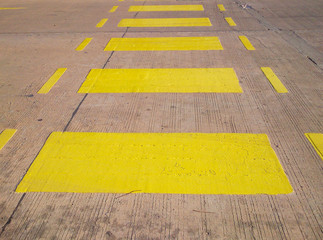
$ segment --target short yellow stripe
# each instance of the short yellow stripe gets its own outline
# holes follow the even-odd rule
[[[305,135],[310,142],[313,146],[316,151],[323,161],[323,134],[319,133],[305,133]]]
[[[110,11],[111,13],[116,11],[118,7],[119,6],[114,6],[110,9],[109,13]]]
[[[11,8],[0,8],[0,10],[14,10],[25,9],[25,7],[15,7]]]
[[[15,129],[5,129],[0,135],[0,150],[2,149],[13,136],[17,130]]]
[[[40,94],[44,94],[48,93],[51,89],[56,83],[59,79],[64,73],[67,69],[68,68],[58,68],[54,74],[51,77],[43,86],[38,92]]]
[[[182,27],[201,26],[212,26],[211,22],[210,22],[209,18],[148,18],[144,19],[122,19],[118,25],[118,27]]]
[[[17,188],[15,192],[37,192],[124,193],[136,190],[142,193],[187,194],[286,194],[291,193],[293,189],[272,147],[266,134],[216,133],[107,133],[85,132],[53,132],[48,139]]]
[[[92,69],[83,83],[78,92],[81,93],[117,93],[140,92],[187,92],[185,93],[202,92],[231,93],[241,93],[243,92],[239,84],[239,81],[233,68],[194,68],[172,69],[163,68],[165,69]]]
[[[247,50],[255,50],[255,49],[246,36],[239,36],[239,38]]]
[[[236,24],[231,17],[226,17],[225,19],[230,26],[236,26]]]
[[[161,37],[159,38],[111,38],[111,39],[104,50],[107,51],[174,51],[197,50],[224,50],[218,37]]]
[[[85,40],[74,50],[78,51],[81,51],[91,42],[92,38],[85,38]]]
[[[225,6],[224,8],[223,4],[219,4],[217,5],[219,10],[222,12],[222,11],[226,11]]]
[[[204,9],[202,5],[154,5],[152,6],[130,6],[128,11],[131,12],[140,12],[159,11],[204,11]]]
[[[288,91],[284,86],[277,76],[275,74],[270,67],[261,67],[261,69],[267,78],[270,82],[271,84],[278,93],[287,93]]]
[[[125,1],[123,0],[117,0],[120,2]]]
[[[104,27],[102,26],[107,22],[108,18],[105,18],[101,20],[96,26],[98,28]]]

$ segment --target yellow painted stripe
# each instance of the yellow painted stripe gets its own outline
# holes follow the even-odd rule
[[[162,1],[160,2],[165,1],[172,1],[170,0],[134,0],[137,1]]]
[[[40,94],[44,94],[48,93],[51,89],[56,83],[59,79],[64,73],[67,69],[68,68],[58,68],[54,74],[51,77],[43,86],[38,92]]]
[[[102,26],[107,22],[108,18],[105,18],[101,20],[96,26],[98,28],[104,27]]]
[[[292,192],[293,190],[273,149],[266,134],[210,133],[110,133],[76,132],[54,132],[50,136],[17,188],[16,192],[89,192],[126,193],[135,190],[146,193],[202,194],[287,194]]]
[[[226,17],[225,19],[230,26],[236,26],[236,24],[231,17]]]
[[[255,50],[255,49],[246,36],[239,36],[240,41],[241,41],[247,50]]]
[[[13,136],[17,130],[15,129],[5,129],[0,135],[0,150],[2,149]]]
[[[242,90],[235,72],[232,68],[193,68],[171,69],[167,69],[92,69],[89,73],[85,81],[80,88],[78,92],[81,93],[115,93],[138,92],[206,92],[229,93],[241,93]]]
[[[118,27],[182,27],[201,26],[212,26],[211,22],[210,22],[209,18],[147,18],[143,19],[123,19],[119,22]]]
[[[275,74],[270,67],[261,67],[261,69],[267,78],[270,82],[271,84],[278,93],[287,93],[288,91],[279,79]]]
[[[226,11],[225,6],[224,8],[223,4],[219,4],[217,5],[219,10],[222,12],[222,11]]]
[[[125,1],[123,0],[117,0],[120,2]]]
[[[316,151],[323,161],[323,134],[319,133],[306,133],[305,135],[310,142],[313,146]]]
[[[159,38],[111,38],[111,39],[104,50],[107,51],[170,51],[193,50],[223,50],[223,48],[218,37],[163,37]]]
[[[81,51],[91,42],[92,38],[85,38],[85,40],[74,50],[78,51]]]
[[[110,11],[111,13],[116,11],[118,7],[119,6],[114,6],[110,9],[109,13]]]
[[[202,5],[153,5],[151,6],[130,6],[128,11],[131,12],[141,12],[160,11],[204,11],[204,9]]]

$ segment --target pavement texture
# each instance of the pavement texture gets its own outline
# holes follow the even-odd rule
[[[250,0],[246,2],[234,0],[177,1],[173,0],[138,1],[132,0],[52,0],[0,1],[0,239],[221,239],[225,240],[256,239],[323,239],[323,154],[322,138],[323,128],[323,2],[315,0]],[[171,69],[165,84],[162,72],[149,71],[149,78],[142,80],[131,69]],[[155,5],[202,5],[204,10],[200,7],[181,7],[147,8],[132,7],[133,11],[128,11],[130,6],[149,6]],[[92,69],[107,69],[100,71],[80,93],[79,90]],[[128,144],[137,133],[149,133],[153,140],[143,138]],[[218,74],[219,69],[227,69],[231,75],[217,75],[217,83],[211,82],[212,74]],[[112,68],[123,82],[113,85],[114,78],[108,79]],[[164,170],[170,177],[161,176],[158,163],[163,158]],[[217,135],[215,144],[197,137]],[[116,173],[102,169],[109,155],[109,163]],[[70,136],[67,140],[58,138],[57,144],[50,141],[55,135]],[[198,138],[197,142],[182,142],[194,135]],[[228,91],[225,84],[235,84],[235,91]],[[218,162],[214,166],[211,154],[216,152]],[[127,136],[117,141],[112,133]],[[170,163],[173,158],[182,161],[183,165]],[[106,46],[116,40],[116,48],[111,49]],[[190,67],[199,69],[195,79]],[[218,84],[225,90],[209,90]],[[108,150],[104,147],[111,143],[117,148]],[[270,187],[270,191],[259,183],[263,180]],[[284,191],[275,191],[284,182]],[[167,138],[176,134],[183,139]],[[231,146],[238,146],[234,156]],[[260,161],[270,161],[268,168]],[[185,74],[191,86],[186,87]],[[94,138],[92,145],[88,144],[89,138]],[[127,42],[118,46],[120,39]],[[210,81],[207,88],[203,79]],[[135,176],[132,169],[138,169]]]

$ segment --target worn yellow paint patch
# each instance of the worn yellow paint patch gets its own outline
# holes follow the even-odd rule
[[[158,38],[112,38],[107,45],[104,50],[107,51],[168,51],[201,50],[224,50],[218,37],[160,37]]]
[[[293,191],[275,153],[270,145],[267,135],[263,134],[211,133],[116,133],[54,132],[50,136],[16,190],[18,192],[93,192],[126,193],[134,190],[147,193],[207,194],[287,194]]]
[[[230,26],[236,26],[236,24],[231,17],[226,17],[225,19],[229,25]]]
[[[318,154],[321,158],[323,161],[323,134],[319,133],[306,133],[305,135],[307,138],[311,143]]]
[[[131,12],[140,12],[161,11],[204,11],[204,9],[202,5],[153,5],[151,6],[130,6],[128,11]]]
[[[210,22],[209,18],[146,18],[142,19],[123,19],[119,22],[118,27],[183,27],[202,26],[212,26],[211,22]]]
[[[108,18],[105,18],[101,20],[96,26],[98,28],[99,28],[103,27],[106,22],[107,22]]]
[[[25,7],[2,7],[4,8],[0,8],[0,10],[14,10],[25,9]]]
[[[91,42],[92,38],[85,38],[85,40],[74,50],[79,51],[85,50],[83,49]]]
[[[15,129],[5,129],[0,135],[0,150],[2,149],[13,136],[17,130]]]
[[[116,11],[118,7],[119,6],[114,6],[110,9],[109,13],[110,11],[111,13]]]
[[[219,4],[217,5],[219,10],[222,12],[222,11],[226,11],[225,6],[224,8],[223,4]]]
[[[84,82],[78,92],[81,93],[112,93],[135,92],[218,92],[241,93],[242,91],[237,77],[234,70],[231,68],[186,68],[184,69],[92,69]]]
[[[239,36],[240,41],[241,41],[247,50],[255,50],[255,49],[246,36]]]
[[[51,77],[43,86],[38,92],[40,94],[45,94],[49,92],[50,90],[56,83],[64,73],[67,69],[68,68],[58,68],[54,74]]]
[[[279,79],[275,74],[270,67],[261,67],[261,69],[271,84],[278,93],[287,93],[288,91]]]

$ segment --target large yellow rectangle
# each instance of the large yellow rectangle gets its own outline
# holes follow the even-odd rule
[[[151,38],[112,38],[107,45],[104,50],[107,51],[166,51],[203,50],[224,50],[218,37],[165,37]]]
[[[130,6],[128,11],[131,12],[141,12],[160,11],[204,11],[204,9],[202,5],[152,5],[150,6]]]
[[[183,69],[92,69],[88,75],[78,92],[81,93],[115,93],[138,92],[201,92],[234,93],[241,93],[242,91],[237,77],[234,70],[231,68],[187,68]]]
[[[306,133],[305,135],[312,145],[318,154],[321,158],[323,161],[323,134],[319,133]]]
[[[91,192],[124,193],[135,191],[149,193],[206,194],[287,194],[293,191],[275,153],[271,147],[266,134],[206,133],[118,133],[54,132],[50,136],[23,179],[17,187],[16,192]]]
[[[184,27],[203,26],[212,26],[211,22],[210,22],[209,18],[146,18],[142,19],[123,19],[119,22],[118,27]]]

